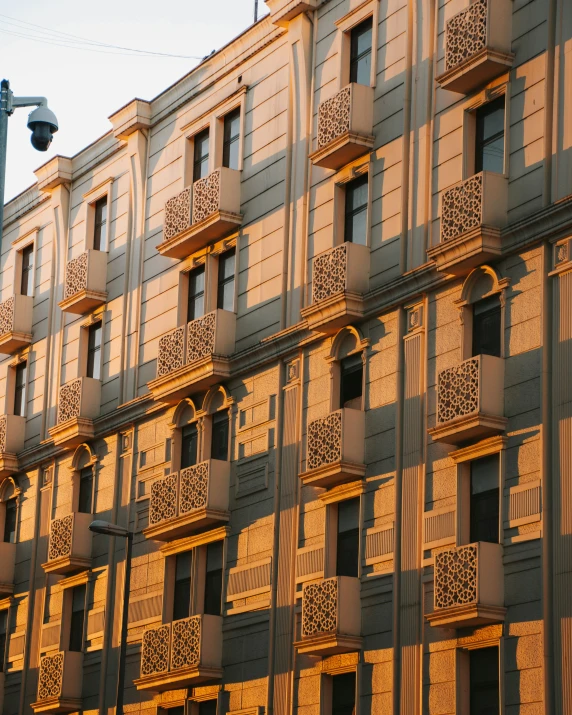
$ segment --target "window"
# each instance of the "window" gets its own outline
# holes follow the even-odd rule
[[[16,543],[17,510],[17,503],[15,498],[5,501],[4,530],[3,539],[4,543]]]
[[[332,676],[332,715],[354,715],[355,711],[356,679],[356,673],[352,672]]]
[[[212,420],[211,453],[211,458],[224,461],[228,460],[229,419],[227,412],[223,411],[214,414]]]
[[[223,166],[236,170],[239,168],[240,129],[240,109],[237,109],[224,116],[223,156]]]
[[[87,514],[92,513],[93,491],[93,481],[94,479],[92,467],[86,467],[80,471],[79,478],[79,485],[78,512]]]
[[[340,408],[346,408],[361,409],[362,403],[363,362],[361,353],[346,358],[341,361],[340,390]]]
[[[221,612],[222,580],[223,572],[222,565],[223,545],[222,541],[217,541],[207,545],[206,568],[204,604],[204,613],[219,616]]]
[[[501,357],[501,306],[499,298],[496,295],[477,302],[473,305],[473,321],[472,354],[476,355],[484,354]]]
[[[191,424],[182,428],[181,439],[181,469],[193,466],[197,463],[198,443],[198,429],[196,424]]]
[[[107,203],[108,205],[107,196],[104,196],[97,201],[94,206],[94,224],[93,247],[95,250],[102,251],[107,251]]]
[[[21,279],[20,294],[26,296],[31,296],[33,292],[34,275],[33,254],[34,248],[32,244],[23,249],[21,253]]]
[[[193,182],[205,177],[208,175],[209,165],[209,129],[206,129],[195,136],[194,141],[193,172]]]
[[[173,610],[173,620],[183,619],[189,617],[191,608],[191,584],[192,562],[192,551],[177,554],[175,561],[175,580]]]
[[[345,200],[345,241],[365,245],[367,242],[367,214],[368,192],[368,177],[367,174],[347,184]]]
[[[82,584],[74,587],[72,591],[71,599],[72,603],[72,610],[70,622],[70,627],[69,650],[72,651],[81,652],[83,647],[83,638],[85,611],[86,585]]]
[[[217,715],[217,700],[207,700],[199,703],[198,711],[198,715]]]
[[[14,403],[14,415],[25,416],[26,400],[27,362],[20,362],[15,369],[15,380]]]
[[[502,97],[494,101],[484,105],[477,110],[476,117],[475,172],[488,171],[504,174],[504,137],[505,115],[505,98]]]
[[[470,503],[470,542],[482,541],[494,543],[499,543],[499,455],[492,455],[471,462],[470,467],[471,492]]]
[[[219,259],[218,272],[217,308],[233,312],[234,308],[235,278],[235,266],[236,252],[234,248],[222,254]]]
[[[88,327],[88,350],[86,376],[90,378],[101,379],[101,354],[102,332],[102,322],[98,322]]]
[[[338,504],[337,542],[336,554],[336,575],[358,577],[359,543],[359,498],[349,499]]]
[[[194,270],[189,273],[189,284],[188,301],[187,320],[188,322],[204,316],[205,292],[205,267],[203,266]]]
[[[372,39],[373,21],[371,17],[358,25],[351,31],[350,46],[350,82],[369,86],[371,82]]]
[[[4,663],[6,654],[8,617],[8,610],[4,610],[0,612],[0,672],[4,672]]]
[[[498,715],[500,710],[499,697],[499,650],[497,646],[470,651],[469,655],[470,663],[470,715]]]

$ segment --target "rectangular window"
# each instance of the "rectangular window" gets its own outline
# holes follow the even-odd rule
[[[496,295],[477,302],[473,305],[473,323],[472,352],[473,356],[482,354],[491,355],[497,357],[501,356],[502,335],[501,320],[501,306],[499,298]]]
[[[217,700],[208,700],[200,703],[198,709],[198,715],[217,715]]]
[[[108,204],[106,195],[97,201],[94,206],[94,225],[93,248],[99,251],[107,251],[107,208]]]
[[[371,17],[358,25],[351,31],[350,46],[350,82],[369,86],[371,82],[372,37],[373,21]]]
[[[211,454],[211,458],[224,461],[228,460],[229,419],[227,412],[218,412],[213,416],[212,423]]]
[[[470,542],[482,541],[493,543],[499,543],[499,454],[475,460],[470,463],[471,494],[470,515]]]
[[[191,584],[192,562],[192,551],[177,554],[175,564],[175,581],[173,611],[173,620],[179,620],[189,617],[191,606]]]
[[[78,511],[87,514],[92,513],[93,491],[93,486],[94,476],[92,467],[86,467],[80,471],[79,486]]]
[[[181,441],[181,469],[193,466],[197,463],[198,441],[198,429],[196,424],[191,424],[182,428]]]
[[[484,105],[479,108],[476,113],[475,173],[483,171],[488,171],[504,174],[505,112],[505,96]]]
[[[241,114],[239,108],[227,114],[224,118],[223,157],[223,166],[236,170],[239,168],[240,129],[240,120]]]
[[[204,316],[205,294],[205,267],[202,266],[189,273],[189,287],[188,300],[187,321],[189,322]]]
[[[4,663],[6,655],[7,636],[8,624],[8,610],[0,611],[0,672],[4,672]]]
[[[193,172],[193,182],[197,181],[207,176],[209,167],[209,129],[206,129],[195,136],[194,141]]]
[[[359,498],[354,498],[345,501],[339,502],[338,507],[337,539],[336,560],[336,575],[358,577],[359,543]]]
[[[340,408],[346,408],[361,409],[362,403],[363,363],[361,354],[357,354],[341,360],[340,391]]]
[[[25,416],[26,402],[27,362],[20,362],[15,369],[15,380],[14,403],[14,415]]]
[[[70,625],[69,651],[81,652],[83,648],[83,638],[85,611],[86,585],[84,584],[72,588],[72,609]]]
[[[499,693],[499,650],[497,646],[469,651],[470,667],[470,715],[498,715],[500,710]]]
[[[222,254],[219,258],[218,271],[217,308],[233,312],[234,308],[235,280],[235,268],[236,252],[234,248]]]
[[[16,539],[17,503],[15,498],[5,501],[5,514],[3,539],[4,543],[15,543]]]
[[[222,561],[223,551],[223,541],[217,541],[207,545],[206,570],[204,604],[204,613],[214,615],[220,616],[221,612],[223,565]]]
[[[352,672],[332,676],[332,715],[354,715],[355,711],[356,685],[356,673]]]
[[[96,379],[101,379],[101,356],[102,334],[102,322],[98,322],[88,327],[88,349],[86,375],[88,377]]]
[[[367,174],[347,184],[346,188],[345,203],[345,230],[344,235],[345,241],[356,243],[363,245],[367,244],[367,215],[368,193],[368,177]]]
[[[21,253],[21,282],[20,291],[21,295],[31,296],[33,292],[34,273],[33,258],[34,246],[31,244],[23,249]]]

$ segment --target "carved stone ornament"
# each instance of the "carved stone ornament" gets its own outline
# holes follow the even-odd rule
[[[60,424],[72,419],[80,417],[81,411],[82,378],[78,378],[60,387],[59,395],[58,408],[57,423]]]
[[[197,181],[193,185],[193,224],[200,222],[219,210],[220,201],[221,174],[220,170],[216,170],[209,175]]]
[[[312,297],[313,303],[317,303],[341,292],[344,291],[346,285],[347,265],[347,248],[346,244],[342,244],[316,257],[313,262],[312,293]]]
[[[446,52],[445,59],[446,71],[456,67],[486,47],[487,26],[487,7],[489,0],[475,0],[467,8],[450,19],[446,26]]]
[[[4,453],[6,450],[6,444],[7,422],[8,420],[7,415],[2,415],[0,418],[0,453]]]
[[[57,697],[61,695],[63,682],[64,652],[59,652],[52,655],[47,655],[41,658],[40,664],[38,686],[38,700],[41,701],[51,698]]]
[[[327,417],[315,420],[308,425],[307,442],[307,466],[308,470],[315,469],[327,464],[330,464],[341,460],[342,444],[342,412],[340,410],[330,414]]]
[[[86,252],[76,258],[69,261],[66,268],[66,276],[64,292],[64,301],[87,288],[88,270],[88,253]]]
[[[341,90],[331,98],[321,103],[318,112],[318,149],[323,148],[340,136],[348,132],[350,128],[351,100],[351,84]]]
[[[147,629],[143,634],[142,641],[141,672],[142,676],[168,672],[169,668],[170,634],[170,624],[165,624],[156,628]]]
[[[62,518],[52,521],[50,528],[48,555],[48,561],[50,561],[71,555],[72,548],[73,526],[73,513]]]
[[[165,205],[165,209],[164,228],[163,232],[165,241],[170,239],[189,228],[191,223],[191,197],[192,191],[190,187],[186,187],[181,193],[167,201]]]
[[[13,296],[0,303],[0,336],[13,331],[14,321],[15,299]]]
[[[478,411],[479,405],[479,382],[480,372],[479,358],[475,357],[465,361],[458,365],[442,371],[438,378],[438,411],[437,422],[442,423],[447,422],[461,416],[469,415]]]
[[[195,510],[203,508],[207,506],[209,478],[209,462],[206,461],[180,471],[179,498],[179,514],[185,514]]]
[[[157,377],[163,376],[184,366],[185,330],[185,326],[181,326],[164,335],[159,339]]]
[[[151,488],[149,515],[149,521],[150,525],[156,524],[166,520],[175,518],[177,513],[178,473],[174,473],[153,481]]]
[[[435,608],[446,608],[475,603],[477,599],[477,545],[468,545],[445,551],[439,552],[435,555]]]
[[[172,623],[172,632],[171,657],[170,662],[171,670],[182,668],[195,666],[199,664],[200,658],[201,622],[201,616],[193,616]]]
[[[338,584],[337,577],[306,585],[303,590],[302,619],[302,637],[310,637],[319,634],[334,633],[337,628]]]
[[[207,357],[213,354],[215,345],[216,311],[214,311],[188,323],[187,328],[187,364],[189,364]]]
[[[472,229],[482,225],[483,175],[481,173],[474,176],[444,192],[442,196],[441,237],[442,242],[452,240]]]

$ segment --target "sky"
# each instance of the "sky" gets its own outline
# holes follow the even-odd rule
[[[15,96],[37,95],[46,97],[59,122],[59,129],[48,152],[38,152],[30,145],[30,131],[26,128],[28,108],[17,109],[9,120],[5,202],[9,200],[37,181],[32,172],[56,154],[71,156],[110,130],[109,116],[135,97],[150,100],[198,64],[200,58],[223,46],[253,22],[254,0],[98,0],[94,2],[77,0],[0,0],[0,74],[8,80]],[[90,51],[68,46],[69,35],[125,48],[180,55],[186,58],[150,56],[91,45]],[[267,13],[263,0],[259,0],[259,17]]]

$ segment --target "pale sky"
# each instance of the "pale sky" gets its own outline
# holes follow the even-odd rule
[[[26,126],[28,109],[17,109],[9,120],[6,189],[6,202],[35,182],[34,170],[56,154],[71,156],[112,128],[107,117],[135,97],[151,99],[195,66],[198,60],[162,57],[128,56],[115,49],[94,52],[59,46],[54,31],[123,47],[188,56],[202,57],[221,47],[248,27],[253,22],[254,0],[99,0],[92,2],[80,0],[0,0],[0,72],[10,83],[15,95],[33,95],[46,96],[59,121],[59,129],[47,153],[36,152],[30,144],[30,133]],[[51,43],[28,40],[15,34],[40,36]],[[263,0],[259,0],[259,17],[267,12]],[[12,18],[42,27],[25,26]]]

